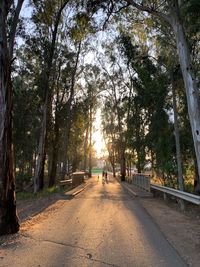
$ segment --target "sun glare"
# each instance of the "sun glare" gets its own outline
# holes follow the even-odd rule
[[[106,148],[105,144],[101,130],[101,113],[100,109],[98,109],[96,114],[94,123],[93,136],[94,149],[95,149],[97,156],[97,157],[101,157],[105,155],[106,153]]]

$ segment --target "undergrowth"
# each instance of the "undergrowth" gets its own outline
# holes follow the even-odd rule
[[[36,193],[35,194],[31,192],[27,192],[21,191],[23,192],[17,192],[16,195],[17,200],[29,200],[41,198],[52,195],[56,193],[61,193],[67,191],[68,188],[59,189],[58,187],[54,186],[50,188],[46,187],[43,190]]]

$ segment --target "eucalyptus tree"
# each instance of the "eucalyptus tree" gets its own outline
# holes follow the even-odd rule
[[[110,0],[99,1],[93,0],[88,0],[87,3],[88,11],[92,12],[96,12],[100,7],[108,15],[107,22],[111,16],[115,13],[120,13],[124,9],[129,10],[132,8],[136,9],[142,12],[146,12],[151,15],[156,19],[157,17],[160,21],[164,21],[169,27],[169,32],[172,30],[174,34],[180,65],[182,72],[186,93],[187,99],[188,112],[189,116],[195,150],[197,161],[199,175],[200,173],[200,104],[198,92],[197,87],[197,80],[194,71],[193,63],[191,55],[188,41],[187,36],[185,31],[185,27],[184,23],[186,16],[183,16],[182,10],[188,3],[188,1],[169,0],[165,1],[145,1],[123,0],[114,1]],[[197,1],[189,1],[189,6],[194,8],[198,5]]]
[[[35,161],[35,157],[37,146],[37,137],[39,133],[39,121],[40,117],[38,111],[40,103],[37,89],[35,88],[34,81],[31,81],[33,71],[30,76],[30,68],[27,67],[27,64],[24,64],[24,66],[17,69],[18,75],[14,78],[13,85],[13,124],[13,139],[14,149],[15,167],[17,183],[16,185],[18,186],[18,181],[21,185],[24,179],[30,183],[31,179],[34,174]],[[30,59],[29,64],[30,66]]]
[[[180,139],[178,121],[177,107],[176,103],[175,90],[174,72],[178,65],[174,41],[169,38],[165,25],[163,24],[158,27],[157,22],[147,20],[143,22],[145,28],[148,25],[149,28],[156,29],[157,32],[153,39],[150,36],[149,38],[152,44],[149,48],[145,48],[143,52],[138,53],[137,46],[142,48],[141,43],[134,47],[131,43],[131,37],[134,33],[131,33],[126,30],[127,34],[130,36],[128,42],[124,42],[124,46],[126,51],[126,56],[128,56],[128,62],[132,63],[132,67],[138,69],[138,65],[137,61],[140,62],[141,68],[145,72],[145,65],[148,61],[149,68],[147,70],[146,79],[143,74],[143,79],[149,80],[149,84],[146,82],[146,87],[151,92],[147,96],[149,108],[148,108],[151,115],[154,110],[158,109],[150,106],[154,103],[157,107],[156,103],[162,103],[157,99],[158,97],[163,101],[163,105],[166,101],[166,95],[164,100],[161,96],[164,94],[158,94],[157,90],[158,84],[162,85],[166,93],[169,91],[168,95],[172,95],[172,99],[173,105],[172,105],[174,117],[174,129],[176,145],[176,153],[178,172],[178,179],[179,189],[183,191],[184,186],[181,155],[180,146]],[[159,74],[157,70],[156,72],[157,74],[154,79],[155,81],[150,82],[150,77],[148,77],[148,74],[153,77],[155,70],[159,68],[163,71]],[[151,56],[152,50],[151,46],[156,47],[156,51],[154,51],[154,56]],[[165,84],[161,79],[161,74],[166,76],[165,79]],[[131,62],[131,58],[135,59],[135,65]],[[152,99],[152,94],[154,90],[155,92],[154,99]],[[151,149],[151,154],[153,157],[153,152]],[[137,30],[134,34],[137,36]],[[166,46],[169,48],[166,51]],[[149,50],[148,54],[145,52]],[[140,80],[141,79],[141,75],[139,75]],[[140,36],[138,40],[141,40]],[[132,51],[130,50],[132,45]],[[172,87],[172,89],[166,87]]]
[[[125,180],[126,172],[126,159],[125,155],[126,147],[126,126],[127,120],[129,116],[130,104],[130,100],[132,88],[129,83],[129,78],[123,67],[116,57],[116,47],[112,44],[107,47],[106,52],[107,57],[108,55],[107,64],[107,68],[105,65],[106,60],[104,58],[104,65],[101,59],[101,66],[103,70],[104,77],[107,81],[106,87],[107,91],[110,96],[109,98],[112,102],[111,106],[112,108],[110,112],[115,113],[114,118],[115,116],[116,121],[114,122],[116,126],[118,138],[118,150],[120,161],[120,167],[121,177],[122,181]]]
[[[49,179],[49,187],[55,185],[57,168],[58,161],[59,147],[62,147],[60,140],[65,131],[70,128],[69,126],[70,119],[68,113],[71,108],[74,91],[74,84],[73,84],[75,77],[75,70],[73,70],[77,68],[78,59],[80,51],[80,46],[78,49],[77,53],[71,49],[67,49],[65,45],[59,44],[61,45],[57,45],[56,54],[57,59],[54,68],[55,82],[53,87],[52,98],[52,111],[53,117],[51,122],[52,126],[52,133],[50,139],[51,144],[49,144],[49,153],[48,157],[49,161],[49,173],[48,171]],[[64,151],[63,155],[67,154]]]
[[[26,33],[24,37],[24,42],[19,45],[16,51],[17,60],[14,66],[14,75],[13,79],[14,83],[14,97],[13,101],[14,113],[14,136],[15,166],[17,171],[16,173],[18,180],[24,177],[33,177],[35,170],[35,160],[37,149],[40,126],[40,119],[42,114],[41,103],[43,99],[43,93],[41,89],[41,85],[43,82],[41,71],[43,68],[44,57],[43,50],[43,39],[35,34]],[[35,44],[37,41],[37,47]]]
[[[190,149],[184,149],[183,153],[181,153],[181,146],[183,150],[183,141],[181,143],[180,132],[187,131],[188,133],[188,129],[182,127],[181,121],[187,119],[187,112],[186,108],[183,108],[183,105],[186,105],[185,96],[183,92],[184,86],[182,79],[180,68],[176,52],[176,48],[175,39],[171,38],[171,34],[168,30],[167,25],[163,23],[158,26],[158,22],[151,20],[147,25],[153,29],[156,29],[156,35],[150,40],[153,42],[156,49],[153,59],[156,63],[161,68],[165,71],[168,78],[169,93],[168,97],[169,105],[173,108],[174,126],[174,132],[176,144],[176,150],[178,182],[180,190],[184,190],[184,184],[183,175],[185,174],[183,169],[187,165],[186,154],[190,157],[190,162],[192,154],[188,155],[188,151],[191,151],[193,146],[191,142],[184,140],[184,147],[190,147]],[[195,34],[196,23],[189,25],[188,22],[186,26],[186,30],[190,35],[189,42],[192,54],[194,54],[196,49],[195,42],[196,44],[196,38]],[[185,9],[185,15],[187,18],[187,22],[192,21]],[[197,57],[194,61],[194,66],[197,70]],[[183,109],[186,113],[180,113],[180,110]],[[195,180],[198,181],[198,175],[195,175]],[[185,162],[181,160],[183,155],[184,155]],[[191,134],[189,132],[189,138],[192,138]],[[185,178],[187,179],[187,175]]]
[[[172,133],[169,132],[171,128],[167,112],[170,111],[167,99],[168,97],[168,76],[163,70],[157,62],[153,62],[149,54],[148,47],[143,47],[136,42],[136,44],[133,43],[130,37],[126,36],[122,36],[121,39],[122,47],[122,51],[125,57],[126,62],[135,72],[133,79],[135,95],[132,97],[131,114],[128,127],[129,144],[133,146],[137,153],[137,166],[139,173],[142,169],[146,161],[146,157],[151,155],[153,164],[155,160],[156,165],[152,164],[157,170],[161,169],[163,173],[169,174],[174,172],[173,168],[169,168],[170,165],[174,167],[174,153],[169,149],[173,149],[174,142],[171,142],[171,137]],[[169,146],[165,148],[166,140]],[[146,152],[148,148],[149,153]]]
[[[69,139],[70,130],[72,122],[71,112],[74,99],[75,91],[75,83],[77,76],[77,71],[80,53],[81,51],[81,41],[79,41],[79,42],[76,46],[77,51],[75,51],[71,52],[68,58],[68,63],[63,74],[63,78],[64,78],[66,84],[63,86],[67,89],[65,93],[63,90],[63,92],[60,104],[60,112],[63,112],[62,116],[63,118],[61,123],[61,127],[63,130],[63,160],[62,158],[63,165],[62,178],[64,178],[66,172],[67,160],[68,151]],[[50,175],[53,176],[53,174]]]
[[[12,98],[13,94],[12,90],[11,71],[13,59],[14,44],[19,20],[19,16],[24,0],[12,1],[0,0],[0,57],[1,61],[0,66],[0,235],[14,233],[19,230],[19,224],[18,217],[16,213],[15,185],[15,181],[13,167],[13,158],[12,135]]]
[[[173,115],[174,125],[174,132],[176,148],[177,171],[178,177],[178,184],[179,190],[184,191],[183,167],[181,148],[179,118],[178,110],[177,105],[177,98],[178,94],[177,89],[177,77],[176,73],[179,68],[178,59],[176,54],[176,50],[175,43],[173,39],[169,38],[169,34],[168,34],[166,25],[161,25],[158,30],[158,33],[155,40],[157,47],[157,54],[156,52],[157,59],[155,59],[161,68],[165,69],[166,73],[168,77],[169,95],[169,99],[172,98],[171,102],[172,102]],[[168,48],[166,51],[166,46]],[[183,202],[182,205],[183,208]],[[179,81],[179,76],[178,79]]]
[[[45,0],[40,2],[33,2],[35,9],[33,13],[33,19],[36,21],[40,31],[44,31],[44,33],[48,34],[46,42],[46,47],[45,51],[46,55],[44,66],[43,75],[43,85],[44,97],[43,112],[41,126],[41,130],[39,142],[37,155],[36,168],[34,180],[34,192],[36,193],[38,190],[43,188],[44,170],[44,166],[46,154],[45,150],[47,122],[48,116],[48,105],[50,98],[51,93],[50,90],[50,79],[52,71],[52,67],[56,45],[56,41],[58,30],[60,24],[63,11],[67,5],[71,0],[61,1],[52,1],[50,2]],[[41,30],[40,25],[43,25]]]
[[[70,138],[70,132],[72,121],[71,115],[73,102],[75,101],[76,87],[79,77],[83,71],[84,66],[79,64],[82,57],[81,53],[87,51],[87,44],[89,36],[93,32],[93,28],[90,20],[87,14],[83,12],[78,1],[76,8],[76,12],[73,17],[71,26],[69,30],[69,34],[71,39],[71,45],[75,46],[76,54],[75,59],[71,62],[72,67],[71,69],[69,82],[70,86],[70,91],[69,96],[65,104],[65,123],[63,137],[63,156],[62,178],[64,179],[67,164],[69,140]]]
[[[88,106],[85,105],[85,99],[79,98],[77,99],[76,99],[75,103],[73,103],[71,115],[72,117],[72,123],[70,129],[70,141],[68,147],[68,160],[71,164],[72,168],[72,172],[76,171],[78,169],[82,169],[84,160],[84,156],[85,150],[84,152],[85,141],[85,137],[84,139],[85,133],[86,128],[87,130],[88,120]]]

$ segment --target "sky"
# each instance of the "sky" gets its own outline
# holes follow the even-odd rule
[[[31,17],[32,8],[28,6],[30,5],[27,3],[30,1],[26,0],[25,0],[20,14],[22,17],[29,18]]]
[[[94,148],[96,151],[98,157],[101,157],[105,155],[106,151],[105,152],[106,148],[105,143],[104,141],[102,132],[101,127],[101,111],[99,108],[96,113],[95,118],[93,130],[93,134],[92,138],[94,143]]]

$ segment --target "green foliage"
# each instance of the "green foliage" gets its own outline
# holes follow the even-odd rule
[[[22,173],[18,172],[16,174],[16,182],[17,188],[22,189],[23,189],[23,186],[31,182],[32,176],[31,178],[30,174],[26,173]]]
[[[31,192],[17,192],[16,195],[17,200],[23,200],[21,201],[28,200],[38,200],[36,199],[47,197],[52,195],[56,193],[60,193],[61,192],[58,188],[54,186],[55,187],[48,188],[44,188],[44,190],[39,192],[35,194],[34,194]],[[66,192],[66,189],[65,190]]]
[[[32,176],[33,159],[33,154],[35,153],[37,144],[36,137],[38,133],[39,121],[38,107],[39,103],[36,91],[29,88],[28,83],[29,76],[28,72],[25,72],[20,76],[15,77],[14,84],[13,83],[14,97],[13,119],[14,125],[13,137],[15,152],[15,162],[16,166],[21,174],[23,171],[25,176],[28,172],[28,176]],[[17,178],[17,183],[20,182]]]
[[[73,122],[70,133],[69,155],[69,158],[72,163],[72,167],[74,172],[78,168],[79,164],[83,158],[84,152],[83,147],[84,149],[84,135],[88,118],[84,112],[84,105],[80,103],[78,103],[73,107],[72,118]]]
[[[89,17],[87,13],[83,12],[79,12],[74,18],[74,26],[71,28],[70,33],[72,39],[76,42],[78,42],[84,40],[89,33],[95,33],[95,29],[92,26],[91,18]]]
[[[138,74],[133,78],[133,82],[136,94],[133,98],[134,105],[131,107],[132,115],[129,120],[128,131],[129,145],[137,151],[138,168],[143,168],[145,164],[146,150],[154,154],[155,154],[155,168],[159,169],[168,174],[175,174],[174,161],[175,156],[173,132],[169,122],[169,118],[166,111],[171,107],[167,104],[168,90],[168,78],[165,73],[162,72],[159,66],[154,63],[147,51],[143,51],[138,45],[134,46],[131,41],[130,37],[122,35],[120,42],[123,44],[121,48],[126,58],[127,63]]]
[[[190,31],[190,34],[194,36],[196,34],[199,32],[200,24],[200,2],[197,0],[184,0],[181,7],[181,11],[184,19],[186,28]]]

